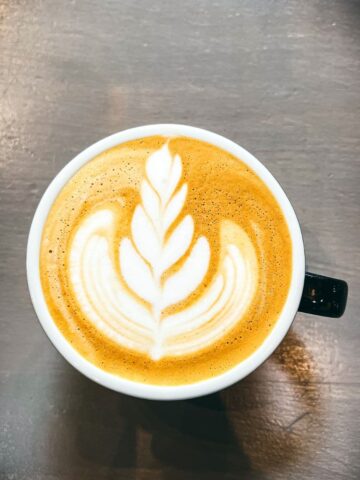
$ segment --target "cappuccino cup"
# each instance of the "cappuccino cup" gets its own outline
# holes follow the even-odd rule
[[[115,391],[142,398],[161,400],[185,399],[209,394],[225,388],[247,376],[268,358],[284,338],[298,311],[338,318],[344,313],[348,288],[344,281],[306,272],[304,248],[300,227],[291,203],[277,181],[259,160],[237,144],[215,133],[186,125],[162,124],[134,128],[114,134],[85,149],[62,169],[47,188],[36,210],[30,230],[27,249],[27,279],[32,302],[42,327],[58,351],[78,370],[92,380]]]

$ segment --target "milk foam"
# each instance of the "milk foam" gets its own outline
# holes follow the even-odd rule
[[[203,236],[196,236],[196,226],[191,215],[181,216],[187,198],[187,185],[181,182],[182,174],[182,163],[179,155],[172,157],[166,144],[146,160],[146,175],[141,184],[141,203],[135,207],[128,236],[121,239],[115,265],[111,251],[112,239],[116,218],[112,210],[105,208],[88,215],[79,226],[72,241],[69,259],[69,275],[76,298],[86,318],[100,331],[122,346],[149,355],[154,361],[166,356],[181,356],[196,352],[216,342],[241,320],[249,305],[256,289],[257,275],[257,263],[254,248],[246,234],[235,223],[231,227],[236,230],[235,240],[223,245],[218,271],[201,296],[178,312],[170,315],[164,313],[165,309],[187,299],[202,283],[208,271],[211,258],[211,248],[208,240]],[[172,267],[176,267],[177,261],[181,265],[164,278],[164,274]]]

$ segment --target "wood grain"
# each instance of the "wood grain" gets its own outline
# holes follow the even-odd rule
[[[296,0],[152,1],[100,1],[0,0],[0,216],[1,226],[0,249],[0,478],[8,480],[147,479],[358,479],[360,475],[360,326],[359,322],[360,258],[359,228],[360,88],[360,2],[345,0]],[[25,245],[33,212],[49,181],[77,152],[107,134],[137,125],[159,122],[185,123],[207,128],[229,137],[254,153],[277,177],[293,203],[303,228],[309,270],[346,279],[350,289],[348,308],[341,321],[298,315],[292,331],[274,355],[250,377],[220,394],[189,402],[161,403],[131,399],[99,387],[76,372],[56,352],[40,328],[30,303],[25,276]]]

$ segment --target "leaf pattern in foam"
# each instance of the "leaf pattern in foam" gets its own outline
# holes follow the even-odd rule
[[[162,148],[151,155],[147,160],[146,169],[147,176],[151,184],[158,195],[163,206],[166,204],[172,195],[178,184],[182,173],[182,166],[180,157],[177,155],[172,159],[167,143]]]
[[[179,224],[172,233],[166,243],[161,255],[160,266],[160,274],[164,273],[167,270],[179,260],[187,251],[191,243],[193,237],[194,227],[194,223],[192,217],[188,214]]]
[[[179,191],[175,193],[173,197],[169,201],[166,207],[163,217],[163,228],[166,232],[168,229],[179,215],[183,208],[187,194],[187,184],[183,184]]]
[[[151,270],[147,264],[137,252],[129,239],[126,238],[121,241],[120,248],[120,262],[122,273],[126,282],[130,288],[132,290],[140,297],[150,303],[154,302],[158,295],[158,293]]]
[[[170,227],[179,217],[184,207],[187,193],[187,185],[183,184],[177,191],[182,172],[182,163],[179,155],[172,156],[166,143],[162,148],[150,156],[146,163],[146,172],[147,178],[143,180],[141,187],[141,204],[135,208],[131,224],[131,239],[124,239],[120,246],[120,265],[123,276],[130,289],[136,294],[151,304],[155,322],[160,322],[162,310],[171,305],[185,299],[198,287],[207,272],[210,256],[210,247],[205,237],[200,237],[189,252],[194,233],[194,225],[193,218],[187,214],[175,227],[168,237],[167,234]],[[186,254],[189,255],[178,270],[163,283],[162,275]]]
[[[161,252],[162,245],[152,222],[146,214],[142,206],[138,205],[135,209],[132,220],[131,225],[132,237],[135,245],[138,251],[147,262],[153,267],[157,266]]]
[[[160,209],[161,211],[160,203],[160,199],[152,187],[147,180],[143,180],[141,188],[141,194],[142,204],[146,213],[153,223],[154,227],[159,230],[158,220],[160,217]]]
[[[199,237],[194,246],[190,254],[182,266],[182,268],[167,279],[164,285],[162,300],[162,309],[179,302],[186,298],[199,286],[207,272],[210,258],[210,249],[208,241],[205,237]]]

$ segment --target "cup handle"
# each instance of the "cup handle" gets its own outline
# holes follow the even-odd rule
[[[329,317],[338,318],[342,316],[345,310],[348,292],[348,286],[345,281],[333,278],[306,272],[305,277],[304,287],[301,300],[299,307],[300,312]]]

